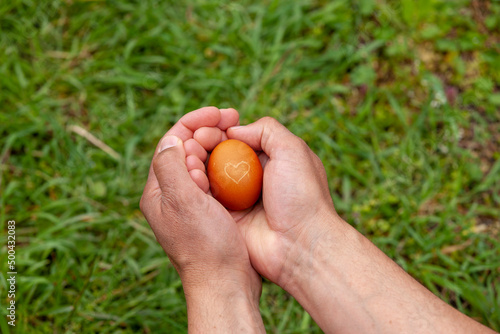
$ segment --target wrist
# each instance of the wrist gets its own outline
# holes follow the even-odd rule
[[[197,274],[181,275],[187,306],[189,332],[198,332],[202,333],[211,332],[263,332],[264,329],[259,309],[259,300],[261,292],[261,278],[255,272],[251,275],[237,271],[220,270],[207,275],[203,278]]]
[[[194,298],[199,295],[205,295],[216,294],[221,297],[228,298],[236,294],[248,296],[250,300],[254,302],[258,305],[261,292],[261,277],[251,268],[247,271],[224,269],[217,269],[209,271],[183,271],[180,275],[186,298]]]
[[[305,224],[304,232],[300,234],[297,240],[289,241],[289,251],[284,262],[279,279],[276,283],[286,291],[295,290],[304,284],[308,284],[315,271],[322,267],[319,264],[326,255],[327,258],[332,251],[332,246],[342,248],[353,228],[339,217],[334,210],[325,210],[324,212],[318,213],[315,217]]]
[[[314,235],[307,236],[295,245],[295,261],[286,267],[283,288],[297,300],[325,332],[345,332],[345,319],[355,316],[359,318],[364,316],[363,297],[372,294],[369,284],[359,289],[359,279],[351,268],[362,264],[356,262],[357,255],[365,251],[365,240],[367,240],[333,211],[333,214],[322,217],[320,222],[315,222],[319,227]],[[349,325],[357,332],[370,332],[370,324],[362,323],[357,323]]]
[[[232,268],[221,266],[208,267],[204,268],[201,267],[179,270],[179,275],[181,279],[183,288],[186,293],[197,292],[201,293],[208,292],[225,291],[230,292],[233,290],[244,291],[253,297],[258,304],[262,287],[262,279],[255,271],[250,264],[237,268]]]

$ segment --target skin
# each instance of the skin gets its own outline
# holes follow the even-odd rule
[[[234,109],[220,110],[209,106],[186,115],[164,136],[156,151],[140,206],[157,238],[179,273],[184,287],[188,309],[188,326],[190,332],[265,332],[258,309],[261,285],[258,273],[274,282],[293,295],[326,333],[358,333],[362,332],[399,333],[494,333],[493,331],[462,314],[438,298],[416,281],[368,240],[337,215],[330,196],[325,170],[320,160],[301,139],[295,136],[274,119],[264,118],[250,125],[238,127],[238,114]],[[229,212],[211,197],[204,167],[208,154],[219,142],[228,138],[234,138],[245,142],[258,152],[264,171],[262,198],[253,208],[238,212]],[[160,153],[162,144],[169,147]]]
[[[197,130],[209,126],[211,134],[222,140],[227,138],[223,131],[230,126],[238,124],[238,116],[234,110],[221,110],[210,107],[195,111],[184,116],[167,132],[156,148],[148,178],[140,204],[141,209],[160,243],[181,277],[187,304],[189,332],[198,333],[265,332],[258,307],[261,290],[261,278],[252,267],[243,237],[230,213],[208,193],[208,183],[203,165],[207,156],[206,149],[214,146],[210,138],[203,142],[204,147],[197,141],[193,139]]]

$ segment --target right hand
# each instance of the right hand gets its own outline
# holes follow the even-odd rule
[[[264,170],[262,200],[247,211],[231,212],[237,222],[246,244],[251,263],[255,270],[288,291],[308,312],[324,332],[371,332],[378,331],[384,333],[418,332],[455,333],[494,333],[491,330],[467,317],[445,303],[422,286],[386,255],[336,214],[329,191],[325,170],[320,160],[301,139],[294,135],[274,119],[264,118],[250,125],[226,129],[227,137],[244,141],[259,153]]]
[[[285,289],[293,275],[293,270],[303,261],[310,262],[315,243],[329,229],[333,228],[331,220],[342,222],[335,211],[328,186],[327,178],[322,162],[303,140],[291,133],[288,129],[273,118],[267,117],[245,126],[230,128],[226,131],[228,138],[237,139],[246,143],[256,151],[261,151],[259,157],[264,169],[262,199],[253,208],[239,212],[232,212],[245,239],[253,267],[262,275]]]

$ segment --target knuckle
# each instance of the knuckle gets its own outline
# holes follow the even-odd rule
[[[273,127],[278,126],[276,125],[280,124],[275,118],[268,116],[266,116],[262,118],[261,121],[267,125]]]
[[[305,140],[300,137],[296,136],[295,137],[295,138],[297,145],[301,147],[301,149],[306,151],[310,151],[310,149],[308,145],[305,141]]]
[[[210,112],[214,113],[216,112],[220,112],[220,109],[214,106],[207,106],[203,107],[197,110],[198,111],[202,111],[206,113]]]

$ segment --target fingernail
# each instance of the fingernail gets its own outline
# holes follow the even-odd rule
[[[235,130],[239,129],[245,126],[232,126],[234,127],[231,127],[228,129]]]
[[[176,136],[166,136],[161,140],[160,147],[160,151],[158,152],[161,152],[166,149],[176,146],[178,139]]]

